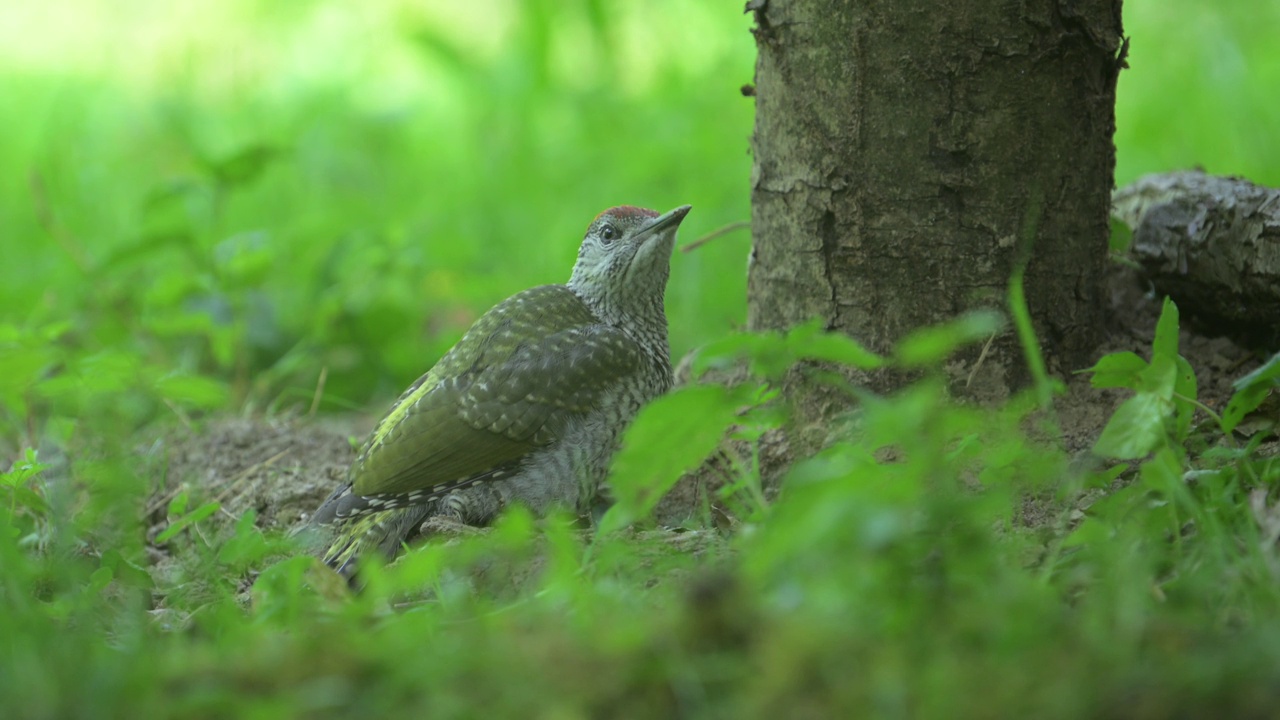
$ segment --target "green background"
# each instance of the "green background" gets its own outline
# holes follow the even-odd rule
[[[199,406],[268,408],[309,402],[324,370],[323,409],[358,408],[397,391],[424,370],[491,304],[524,287],[566,279],[583,228],[596,213],[612,205],[693,206],[682,243],[748,217],[753,102],[739,91],[753,76],[751,19],[737,5],[674,0],[638,4],[591,2],[259,2],[221,1],[6,3],[0,17],[0,336],[13,352],[0,363],[0,391],[12,403],[51,362],[75,368],[87,358],[119,371],[119,383],[140,390],[128,420],[140,423],[158,412],[149,394]],[[1190,165],[1280,184],[1280,105],[1269,90],[1280,86],[1280,55],[1268,35],[1280,21],[1280,2],[1213,4],[1181,0],[1125,5],[1131,64],[1119,86],[1117,182]],[[668,303],[675,357],[744,323],[748,230],[739,230],[674,260]],[[9,407],[3,420],[31,429],[23,412]]]

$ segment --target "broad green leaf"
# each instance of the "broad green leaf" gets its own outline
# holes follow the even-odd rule
[[[697,385],[682,388],[659,398],[644,408],[626,433],[623,444],[614,461],[609,483],[618,502],[601,519],[601,532],[614,531],[647,514],[685,471],[693,469],[715,451],[729,426],[735,422],[738,399],[727,388],[717,385]]]
[[[815,320],[792,329],[784,336],[775,332],[743,333],[726,336],[700,348],[693,364],[694,375],[699,376],[709,368],[726,366],[741,359],[747,359],[753,374],[771,378],[778,377],[798,361],[806,359],[827,361],[864,369],[870,369],[882,366],[885,362],[882,358],[864,348],[854,340],[840,333],[824,331],[820,321]]]
[[[867,349],[851,338],[838,332],[826,332],[817,327],[812,332],[807,328],[797,328],[787,335],[787,343],[791,351],[797,358],[821,360],[861,369],[874,369],[884,365],[884,359]]]
[[[984,310],[968,312],[946,323],[921,329],[910,334],[898,344],[895,353],[896,360],[905,367],[924,367],[938,364],[960,348],[968,344],[986,339],[1001,329],[1004,324],[1003,316],[994,311]]]
[[[1172,357],[1158,355],[1153,358],[1151,365],[1139,374],[1137,390],[1156,394],[1163,399],[1168,400],[1172,399],[1177,377],[1177,367],[1176,356]]]
[[[1093,367],[1078,372],[1092,372],[1091,385],[1097,389],[1122,387],[1136,390],[1140,374],[1148,368],[1148,363],[1135,353],[1128,351],[1108,354],[1099,360]]]
[[[1119,459],[1137,459],[1145,456],[1159,445],[1164,435],[1164,420],[1174,408],[1171,401],[1153,392],[1141,392],[1123,403],[1112,416],[1094,446],[1094,452],[1099,455]]]
[[[724,367],[732,364],[741,358],[777,357],[781,361],[785,354],[786,346],[784,338],[778,333],[736,333],[717,339],[699,348],[693,363],[694,376],[699,376],[711,367]]]

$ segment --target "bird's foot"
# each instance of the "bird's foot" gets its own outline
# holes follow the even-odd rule
[[[441,537],[445,538],[458,537],[468,537],[487,534],[491,529],[469,525],[456,518],[449,515],[432,515],[421,524],[419,531],[422,537]]]

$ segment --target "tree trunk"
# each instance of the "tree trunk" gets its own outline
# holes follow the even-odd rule
[[[863,0],[752,0],[758,48],[752,201],[753,248],[749,276],[749,326],[755,330],[786,328],[816,317],[881,352],[912,330],[975,308],[1006,308],[1006,287],[1019,258],[1031,253],[1024,286],[1033,321],[1053,371],[1087,367],[1102,324],[1102,279],[1107,247],[1110,194],[1113,183],[1115,82],[1123,60],[1120,0],[1002,2],[995,0]],[[969,395],[1000,398],[1027,378],[1015,336],[1007,331],[990,346]],[[977,349],[950,368],[961,378],[970,376]]]

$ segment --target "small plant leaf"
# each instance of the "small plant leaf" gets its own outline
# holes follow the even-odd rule
[[[1175,431],[1179,442],[1185,441],[1189,434],[1196,406],[1192,401],[1197,399],[1198,388],[1196,375],[1194,370],[1185,358],[1177,356],[1174,388],[1174,392],[1178,396],[1175,400],[1177,410]]]
[[[1177,374],[1177,367],[1176,356],[1172,358],[1162,355],[1157,355],[1153,360],[1150,366],[1140,373],[1138,385],[1136,389],[1140,392],[1148,392],[1153,393],[1166,400],[1171,400],[1175,389]]]
[[[1165,297],[1161,314],[1157,324],[1152,350],[1153,360],[1162,357],[1174,362],[1178,356],[1179,328],[1179,312],[1177,306],[1170,298]]]
[[[218,502],[210,502],[198,507],[194,510],[171,523],[166,529],[157,535],[154,542],[158,545],[163,544],[174,537],[188,527],[210,516],[218,510],[220,506]]]
[[[1100,359],[1094,366],[1081,372],[1092,372],[1091,383],[1094,388],[1122,388],[1137,389],[1140,374],[1148,368],[1149,364],[1134,352],[1119,352],[1109,354]]]
[[[1273,390],[1280,385],[1280,352],[1257,369],[1234,382],[1235,393],[1222,414],[1222,427],[1224,432],[1232,432],[1247,415],[1258,407]]]
[[[1112,416],[1094,446],[1094,452],[1099,455],[1117,459],[1137,459],[1145,456],[1159,445],[1164,435],[1164,420],[1172,410],[1172,402],[1156,393],[1150,392],[1141,392],[1123,403]]]
[[[1133,235],[1132,231],[1126,223],[1113,217],[1111,220],[1111,230],[1109,240],[1109,249],[1112,253],[1119,254],[1123,254],[1128,251],[1132,243]]]

